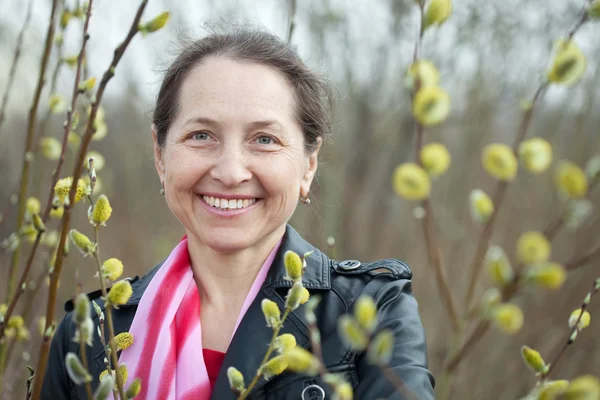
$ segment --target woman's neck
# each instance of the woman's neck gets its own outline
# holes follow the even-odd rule
[[[203,307],[208,307],[225,312],[239,311],[256,277],[268,256],[279,241],[285,231],[285,226],[283,231],[277,230],[252,247],[233,253],[224,253],[216,251],[201,243],[192,235],[188,234],[188,248],[192,267]]]

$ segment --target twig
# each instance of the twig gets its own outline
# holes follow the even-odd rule
[[[598,291],[599,289],[597,281],[594,283],[592,291],[588,292],[586,301],[583,302],[580,308],[580,313],[566,341],[557,355],[554,359],[549,365],[549,369],[544,373],[540,375],[540,381],[548,377],[557,364],[561,358],[567,347],[574,342],[576,333],[579,329],[578,328],[579,323],[584,314],[584,312],[588,306],[591,299]]]
[[[595,258],[600,256],[600,245],[598,245],[588,253],[581,257],[568,262],[564,265],[566,270],[573,270],[579,267],[584,265]]]
[[[393,371],[389,365],[381,365],[380,369],[387,380],[393,384],[397,391],[401,393],[406,399],[411,400],[419,400],[419,399],[412,390],[411,390],[405,385],[404,381],[400,378],[398,374]]]
[[[1,103],[0,108],[0,127],[4,121],[5,112],[7,105],[11,89],[14,82],[14,77],[16,72],[16,68],[20,57],[23,44],[24,34],[28,27],[31,18],[32,4],[33,0],[29,0],[28,2],[25,20],[19,33],[17,38],[17,42],[11,65],[7,83],[5,90],[3,94]]]
[[[449,360],[445,369],[446,372],[453,372],[471,348],[476,343],[480,340],[490,327],[491,325],[490,321],[485,320],[481,320],[463,345],[451,359]]]
[[[273,334],[268,348],[266,353],[261,362],[258,370],[256,374],[251,382],[245,390],[240,395],[237,400],[243,400],[247,398],[251,391],[256,385],[262,375],[260,369],[269,359],[275,348],[274,345],[277,337],[285,321],[292,310],[290,307],[286,308],[279,324],[273,330]]]
[[[106,86],[114,74],[115,69],[123,54],[130,42],[138,31],[138,25],[144,10],[147,4],[147,0],[142,0],[133,21],[129,31],[125,39],[117,48],[114,53],[113,58],[109,67],[104,74],[96,94],[96,100],[92,105],[90,114],[78,156],[73,172],[73,179],[74,185],[72,185],[69,196],[69,204],[74,204],[75,191],[89,144],[94,133],[94,121]],[[56,301],[58,281],[62,269],[64,256],[62,250],[58,251],[50,285],[46,314],[46,329],[54,318],[54,306]],[[45,372],[50,342],[50,338],[45,337],[41,344],[39,353],[38,366],[36,370],[36,378],[32,400],[38,400],[41,392],[41,385]],[[63,249],[71,217],[71,207],[65,207],[62,223],[61,234],[59,242],[59,249]]]
[[[290,15],[288,33],[287,38],[287,42],[289,45],[292,41],[292,37],[295,29],[296,7],[297,9],[297,0],[290,0]]]
[[[423,230],[430,264],[434,270],[437,284],[447,309],[451,324],[454,331],[458,331],[460,327],[460,321],[455,300],[448,281],[446,271],[442,262],[441,250],[437,242],[434,225],[433,210],[430,200],[427,198],[422,201],[422,206],[425,212],[423,220]],[[416,162],[421,166],[420,152],[423,146],[423,136],[424,126],[414,118],[414,126],[416,139],[415,154]],[[419,27],[418,37],[415,43],[413,58],[413,63],[418,61],[424,33],[423,12],[423,5],[420,1],[419,6],[421,21]],[[414,102],[414,98],[420,87],[421,83],[418,74],[415,80],[415,86],[411,94],[411,102]]]
[[[82,363],[85,370],[85,371],[89,371],[88,367],[86,343],[84,335],[80,335],[80,350]],[[89,400],[93,400],[93,395],[90,381],[86,381],[88,382],[85,382],[85,387],[88,399]]]
[[[26,134],[25,147],[18,199],[18,209],[15,232],[19,231],[23,223],[25,211],[27,191],[30,177],[30,167],[33,160],[32,151],[37,112],[42,90],[45,82],[46,69],[52,45],[52,39],[54,30],[55,16],[58,0],[53,0],[50,16],[48,28],[46,35],[44,51],[40,64],[40,71],[34,97],[29,112],[27,131]],[[7,286],[7,300],[13,295],[14,285],[18,268],[20,250],[20,246],[13,252]]]

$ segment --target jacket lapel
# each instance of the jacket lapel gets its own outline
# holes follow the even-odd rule
[[[251,304],[237,329],[229,346],[212,393],[211,399],[219,400],[235,398],[230,389],[227,374],[227,369],[232,366],[238,369],[244,376],[246,386],[253,379],[272,339],[273,331],[267,327],[261,308],[261,302],[266,298],[275,301],[283,311],[287,292],[292,282],[285,280],[284,255],[286,251],[292,250],[301,255],[310,251],[314,252],[306,260],[307,265],[303,278],[303,284],[311,292],[331,289],[330,278],[329,260],[324,254],[303,239],[291,226],[287,225],[283,240],[263,285],[257,296]],[[289,333],[295,335],[298,345],[308,349],[310,345],[309,332],[304,314],[304,305],[289,314],[280,334]],[[251,393],[255,393],[268,382],[262,377]]]

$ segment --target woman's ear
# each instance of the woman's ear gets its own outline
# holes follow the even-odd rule
[[[162,154],[162,149],[159,145],[158,142],[156,126],[155,124],[152,124],[151,130],[152,132],[153,146],[155,162],[155,166],[161,182],[164,182],[164,177],[165,171]]]
[[[314,151],[307,158],[306,170],[301,183],[301,192],[303,196],[308,196],[310,189],[311,184],[316,174],[317,169],[318,165],[318,154],[323,141],[321,137],[317,137],[317,145]]]

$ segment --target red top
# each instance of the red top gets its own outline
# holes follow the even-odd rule
[[[211,389],[213,389],[222,364],[225,356],[225,353],[209,349],[203,349],[203,355],[205,364],[207,371],[208,376],[210,381]]]

